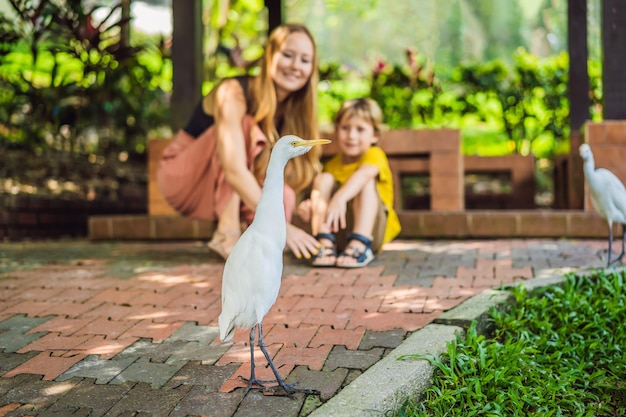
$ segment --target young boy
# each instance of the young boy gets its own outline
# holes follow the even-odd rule
[[[387,157],[382,149],[376,145],[380,137],[380,128],[382,121],[382,111],[374,100],[367,98],[360,98],[345,102],[335,117],[335,138],[340,150],[334,157],[324,164],[323,172],[314,179],[311,197],[311,226],[313,233],[322,246],[312,261],[312,266],[335,266],[345,268],[355,268],[367,265],[374,259],[374,253],[379,252],[383,244],[388,242],[397,236],[400,230],[399,220],[393,208],[393,187],[392,176]],[[342,250],[338,255],[337,248]]]

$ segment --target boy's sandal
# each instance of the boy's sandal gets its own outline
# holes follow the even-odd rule
[[[339,257],[351,257],[357,261],[349,264],[342,264],[336,263],[336,267],[347,268],[359,268],[367,265],[375,258],[371,246],[372,240],[360,234],[354,233],[347,234],[347,241],[349,242],[353,240],[359,241],[365,245],[364,249],[357,248],[353,246],[348,246],[343,252],[339,254]]]
[[[311,262],[312,266],[319,267],[335,266],[337,255],[335,244],[335,235],[328,233],[319,233],[314,236],[317,240],[324,239],[328,240],[332,242],[332,246],[322,245],[316,254],[312,258]],[[331,261],[321,259],[323,258],[328,258],[331,257],[334,259]]]

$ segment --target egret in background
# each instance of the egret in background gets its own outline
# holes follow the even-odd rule
[[[583,167],[584,175],[589,187],[591,201],[598,214],[607,220],[609,229],[609,241],[607,267],[611,264],[611,259],[613,235],[613,222],[622,224],[622,250],[620,256],[612,262],[619,262],[624,257],[625,251],[625,239],[624,228],[626,224],[626,189],[623,183],[609,170],[602,168],[595,169],[594,157],[589,144],[583,143],[579,148],[580,155],[584,162]]]
[[[327,139],[305,140],[293,135],[287,135],[279,139],[273,147],[266,173],[265,181],[253,221],[240,237],[227,259],[224,268],[222,283],[222,311],[219,317],[220,339],[226,342],[233,337],[235,328],[250,329],[251,376],[248,382],[248,390],[255,384],[265,389],[264,382],[256,379],[254,360],[255,331],[258,326],[258,344],[274,374],[278,385],[289,394],[297,391],[310,393],[314,391],[298,389],[293,385],[285,384],[266,349],[262,328],[262,320],[276,300],[280,289],[283,267],[283,251],[286,244],[286,221],[283,202],[284,178],[284,169],[289,159],[306,154],[313,146],[330,143]]]

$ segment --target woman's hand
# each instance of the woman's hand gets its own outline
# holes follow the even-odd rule
[[[311,221],[312,213],[312,202],[310,199],[306,199],[299,204],[298,205],[296,209],[296,213],[301,220],[307,223]]]
[[[312,236],[303,230],[289,223],[287,225],[287,234],[286,245],[298,259],[304,258],[309,259],[318,252],[320,245],[318,241]]]

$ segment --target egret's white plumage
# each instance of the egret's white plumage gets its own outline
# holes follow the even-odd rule
[[[591,201],[595,209],[599,215],[607,220],[609,231],[609,244],[607,265],[611,265],[611,258],[613,235],[612,231],[613,227],[613,223],[621,223],[623,228],[626,223],[626,189],[623,183],[609,170],[602,168],[596,169],[593,154],[589,145],[585,143],[579,147],[580,156],[583,160],[583,169],[584,175],[589,187]],[[623,234],[622,239],[622,251],[619,257],[615,261],[621,260],[624,255],[624,240],[625,236]]]
[[[232,250],[225,263],[222,283],[222,311],[219,317],[220,338],[223,342],[231,339],[236,328],[246,329],[250,327],[251,369],[249,388],[254,384],[263,385],[255,378],[254,367],[254,342],[255,328],[259,329],[259,345],[274,373],[280,386],[288,392],[294,391],[294,387],[284,384],[265,348],[262,331],[262,320],[276,300],[280,289],[283,267],[283,252],[286,242],[286,222],[283,201],[284,179],[284,169],[289,159],[305,154],[315,145],[330,143],[327,139],[305,140],[293,135],[287,135],[278,140],[272,150],[260,199],[255,212],[254,220],[241,236]]]

